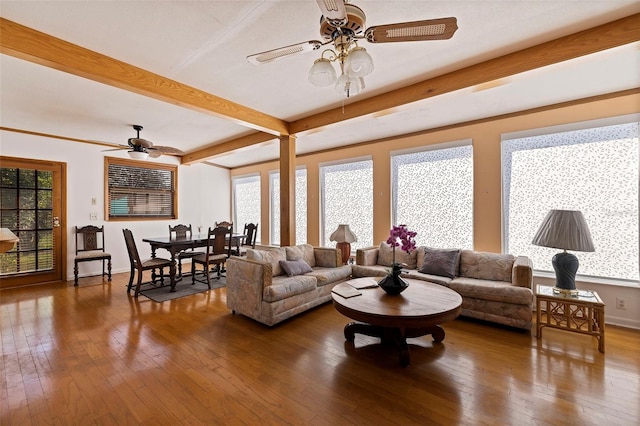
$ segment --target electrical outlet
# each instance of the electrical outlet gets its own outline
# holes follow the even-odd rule
[[[616,300],[616,308],[619,309],[626,309],[626,305],[625,300],[626,299],[617,297]]]
[[[97,213],[90,213],[90,220],[97,220],[97,218],[98,220]]]
[[[96,197],[92,197],[91,200],[91,205],[96,205],[97,203],[97,199]]]

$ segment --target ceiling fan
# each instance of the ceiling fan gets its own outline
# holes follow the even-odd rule
[[[327,86],[335,83],[337,92],[347,97],[358,94],[364,87],[364,77],[373,71],[373,60],[364,48],[357,46],[358,40],[366,40],[371,43],[380,43],[433,40],[443,40],[451,38],[458,28],[456,17],[451,17],[374,26],[365,29],[366,23],[366,15],[360,7],[345,2],[349,0],[316,0],[322,14],[320,21],[320,31],[323,41],[313,40],[287,46],[247,56],[247,60],[256,65],[266,63],[292,55],[320,49],[324,45],[333,44],[334,49],[328,49],[322,52],[321,57],[314,62],[308,77],[310,83],[317,86]],[[341,74],[338,78],[331,62],[339,62]]]
[[[121,150],[127,149],[131,158],[138,159],[146,159],[149,157],[155,158],[159,157],[163,154],[182,155],[185,153],[179,149],[167,146],[163,146],[155,145],[150,141],[140,138],[140,131],[144,128],[140,125],[134,125],[132,126],[137,132],[137,136],[134,138],[128,138],[128,145],[119,145],[119,148],[105,150],[102,152]]]

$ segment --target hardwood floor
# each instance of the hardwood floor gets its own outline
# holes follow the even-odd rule
[[[439,345],[427,337],[410,339],[411,366],[401,369],[395,348],[377,345],[378,339],[357,335],[354,347],[344,343],[343,328],[349,320],[327,304],[271,328],[239,315],[232,315],[225,305],[225,288],[159,304],[140,295],[139,301],[126,295],[127,274],[115,274],[111,285],[99,277],[81,279],[79,288],[71,283],[0,291],[0,331],[2,355],[0,379],[0,425],[51,424],[55,425],[202,424],[384,425],[433,424],[637,425],[640,417],[640,331],[608,326],[606,330],[606,355],[598,352],[596,338],[546,328],[541,342],[527,332],[461,319],[445,324],[446,339]]]

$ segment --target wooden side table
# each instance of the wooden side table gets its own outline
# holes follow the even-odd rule
[[[599,351],[605,353],[605,330],[604,311],[605,305],[596,292],[588,290],[582,290],[576,295],[556,293],[551,286],[536,285],[536,292],[536,335],[537,339],[542,339],[542,327],[550,327],[593,336],[597,338]],[[542,316],[543,309],[545,313],[543,320]]]

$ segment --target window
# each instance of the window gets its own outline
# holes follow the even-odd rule
[[[296,233],[296,244],[304,244],[307,240],[307,205],[306,201],[307,193],[307,176],[306,169],[296,169],[295,195]],[[272,172],[270,175],[270,186],[271,200],[270,204],[271,212],[271,228],[270,232],[271,240],[271,244],[280,244],[280,172]]]
[[[1,167],[0,172],[0,218],[1,226],[10,229],[20,240],[16,247],[6,253],[0,254],[0,275],[37,271],[51,270],[54,266],[53,217],[53,172],[46,170]]]
[[[130,160],[105,157],[105,168],[107,172],[107,188],[105,192],[107,199],[105,204],[108,209],[108,220],[155,219],[177,219],[177,166],[136,162]]]
[[[531,257],[536,270],[553,271],[551,259],[558,249],[533,246],[531,241],[544,217],[552,209],[581,210],[587,222],[597,251],[590,253],[576,253],[580,261],[579,275],[637,281],[639,276],[638,173],[639,155],[638,122],[617,124],[587,123],[591,128],[557,132],[525,137],[503,137],[502,149],[503,161],[504,229],[506,250],[515,254],[525,254]]]
[[[391,158],[392,170],[392,208],[393,224],[405,224],[411,230],[417,232],[416,244],[442,248],[460,248],[473,249],[473,151],[469,141],[439,145],[425,151],[405,153],[394,153]]]
[[[242,231],[244,224],[249,223],[259,224],[261,215],[261,198],[260,175],[249,175],[247,176],[236,177],[232,178],[234,229]],[[258,233],[257,242],[260,242],[260,233]]]
[[[320,175],[322,215],[322,231],[321,240],[323,246],[332,246],[336,244],[329,241],[330,236],[337,228],[339,224],[348,224],[359,240],[351,244],[352,250],[373,245],[373,163],[371,159],[339,164],[320,166]]]

